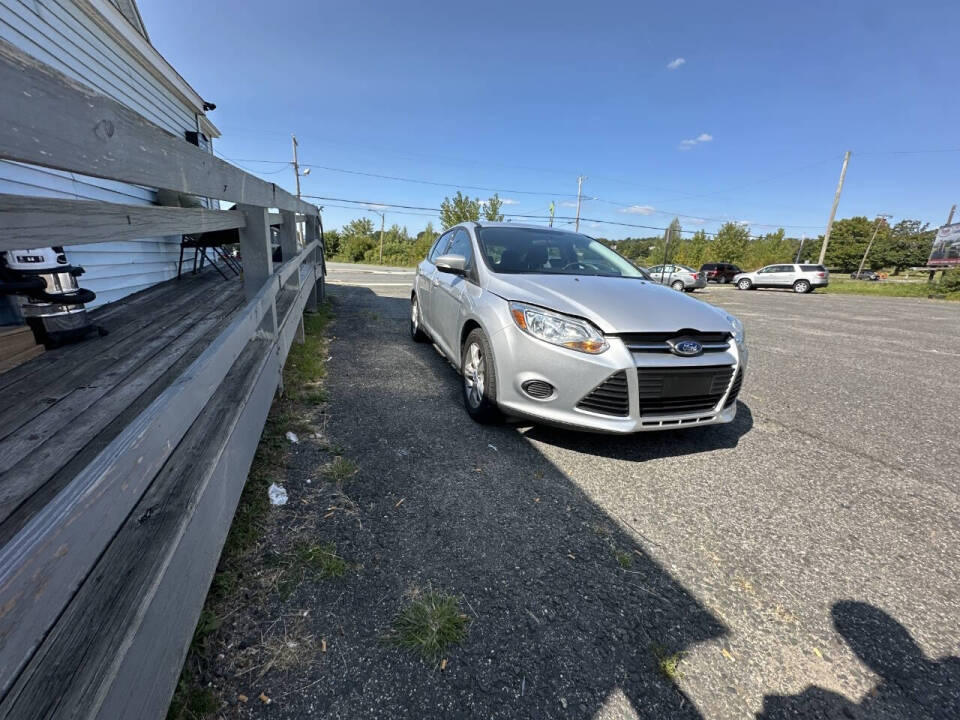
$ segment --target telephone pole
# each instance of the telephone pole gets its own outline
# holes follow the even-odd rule
[[[379,258],[379,263],[382,264],[383,260],[384,234],[385,216],[385,212],[381,211],[379,213],[381,217],[380,241]]]
[[[805,234],[802,234],[801,238],[801,242],[795,259],[795,263],[799,263],[800,261],[803,248],[805,241]]]
[[[295,172],[296,184],[296,194],[298,199],[301,198],[300,175],[297,150],[298,148],[297,138],[292,133],[293,163],[293,167]]]
[[[840,177],[825,233],[824,239],[821,247],[818,264],[823,264],[828,244],[835,215],[839,202],[851,152],[849,150],[845,152]]]
[[[888,218],[892,217],[892,215],[886,214],[878,214],[876,220],[874,232],[868,244],[858,269],[856,278],[859,280],[866,260],[873,243],[877,236],[881,224]]]
[[[587,179],[585,176],[578,176],[578,195],[576,217],[575,231],[578,232],[579,230],[579,226],[581,207],[581,197],[582,185],[583,181]]]

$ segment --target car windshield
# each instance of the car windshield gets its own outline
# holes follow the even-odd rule
[[[482,227],[477,229],[481,254],[489,269],[497,273],[550,274],[567,274],[650,279],[645,272],[599,242],[581,234],[534,228]]]

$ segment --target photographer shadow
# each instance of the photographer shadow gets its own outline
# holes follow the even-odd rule
[[[801,693],[791,696],[767,696],[757,720],[779,720],[787,718],[850,718],[856,720],[884,720],[896,718],[943,720],[960,717],[960,658],[951,656],[936,660],[928,659],[905,627],[885,612],[869,604],[851,601],[840,601],[833,606],[832,614],[834,626],[860,660],[880,678],[880,683],[858,703],[830,690],[811,686]]]

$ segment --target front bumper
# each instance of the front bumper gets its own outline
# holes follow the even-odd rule
[[[499,406],[507,414],[576,429],[621,434],[727,423],[736,417],[736,402],[728,402],[738,374],[741,384],[747,363],[747,349],[731,341],[728,349],[686,358],[667,353],[632,352],[617,337],[607,337],[611,348],[599,355],[589,355],[539,341],[511,324],[490,337],[497,369],[497,393]],[[711,409],[694,412],[641,413],[638,369],[677,369],[728,365],[732,368],[731,379],[719,401]],[[626,377],[627,415],[612,415],[580,408],[578,404],[597,387],[622,370]],[[555,390],[545,399],[532,398],[522,387],[530,381],[548,382]]]

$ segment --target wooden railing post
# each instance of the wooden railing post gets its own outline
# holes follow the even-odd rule
[[[271,234],[267,209],[260,206],[238,205],[238,209],[244,213],[246,218],[246,227],[239,230],[245,294],[248,300],[256,296],[273,273]],[[275,336],[277,328],[276,305],[275,300],[266,314],[261,330]]]
[[[322,301],[320,294],[321,285],[323,279],[319,272],[321,265],[320,253],[323,251],[319,249],[314,250],[313,257],[308,261],[310,265],[310,269],[314,276],[315,280],[314,284],[309,294],[305,308],[309,312],[317,311],[318,301]],[[319,240],[319,226],[318,217],[315,215],[305,214],[305,231],[304,244],[307,245],[315,240]]]

